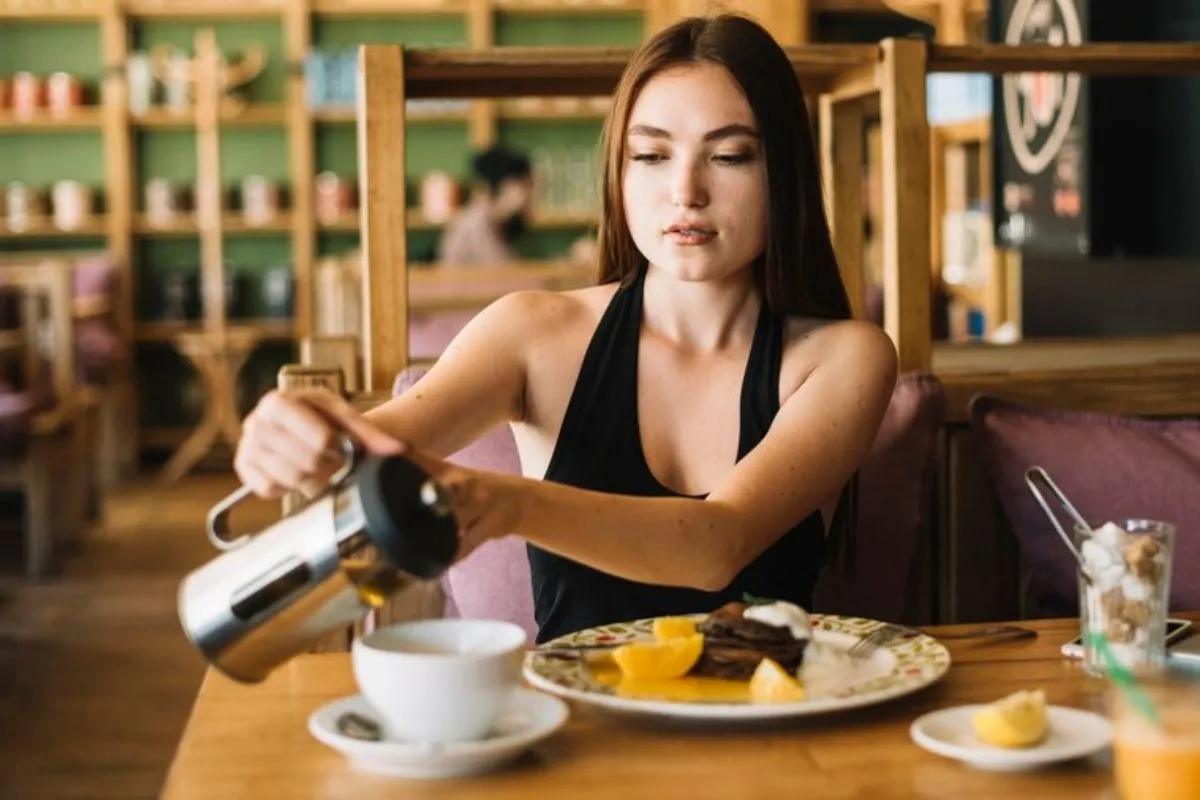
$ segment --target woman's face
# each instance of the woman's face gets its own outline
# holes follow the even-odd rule
[[[646,82],[629,115],[622,190],[625,213],[634,243],[650,263],[684,281],[720,280],[742,271],[764,251],[767,221],[767,185],[765,165],[754,116],[737,83],[722,66],[696,63],[663,71]]]

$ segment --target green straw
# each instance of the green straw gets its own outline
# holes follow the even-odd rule
[[[1084,633],[1085,642],[1099,653],[1103,662],[1106,675],[1121,691],[1126,699],[1146,721],[1155,727],[1161,729],[1163,725],[1158,711],[1131,671],[1121,664],[1112,651],[1105,636],[1100,632],[1089,630]]]

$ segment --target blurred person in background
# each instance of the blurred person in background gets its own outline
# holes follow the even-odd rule
[[[439,244],[438,259],[445,263],[457,265],[495,265],[517,259],[513,244],[526,231],[533,192],[532,170],[528,158],[514,151],[495,146],[476,155],[472,160],[472,181],[468,200],[447,225]]]

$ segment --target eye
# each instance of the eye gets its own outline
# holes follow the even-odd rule
[[[737,165],[749,163],[754,159],[754,154],[747,152],[741,152],[739,153],[732,153],[718,154],[714,156],[714,160],[722,164]]]
[[[636,153],[630,156],[632,161],[650,164],[656,164],[666,159],[662,154],[652,153]]]

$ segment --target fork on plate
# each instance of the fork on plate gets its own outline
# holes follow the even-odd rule
[[[849,648],[848,654],[857,658],[865,657],[876,651],[880,647],[897,639],[928,635],[916,628],[892,623],[886,623],[870,632]],[[1004,625],[987,626],[960,633],[948,633],[930,636],[942,640],[962,640],[1000,636],[1010,636],[1014,638],[1027,638],[1037,636],[1036,631],[1013,625]]]

